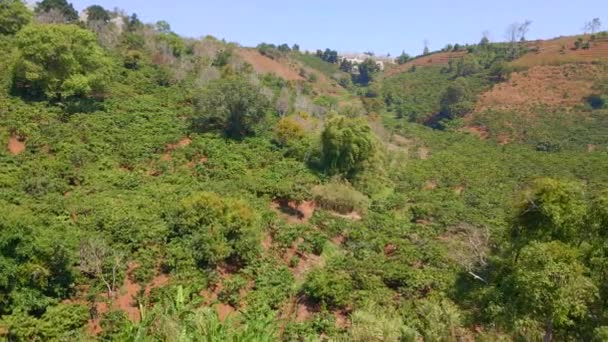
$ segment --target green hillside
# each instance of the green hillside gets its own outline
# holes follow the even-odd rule
[[[448,64],[380,70],[369,60],[349,74],[332,61],[298,51],[279,54],[277,46],[254,66],[239,56],[239,45],[214,38],[188,39],[175,35],[166,21],[147,25],[136,17],[93,6],[81,18],[66,1],[42,1],[33,13],[18,0],[0,0],[0,220],[0,339],[10,341],[524,341],[602,341],[608,336],[608,148],[606,66],[600,57],[588,62],[567,63],[572,72],[544,79],[540,71],[514,63],[531,53],[525,43],[469,45],[467,55]],[[559,90],[539,92],[540,104],[509,102],[503,94],[526,91],[557,78]],[[258,71],[282,63],[283,75],[300,67],[323,76],[282,78],[280,73]],[[562,94],[577,85],[585,96]]]

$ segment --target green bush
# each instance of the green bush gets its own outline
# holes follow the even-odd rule
[[[350,302],[350,298],[353,288],[350,277],[346,273],[320,269],[314,269],[308,276],[303,286],[303,292],[313,300],[335,308],[344,307]]]
[[[223,261],[232,261],[240,263],[247,263],[253,261],[259,253],[260,236],[259,219],[251,207],[245,201],[221,197],[215,193],[202,192],[190,196],[182,200],[173,220],[172,228],[176,238],[181,239],[188,237],[187,242],[191,249],[194,257],[201,265],[213,266]]]
[[[369,199],[346,183],[338,181],[334,181],[327,184],[314,187],[312,193],[317,204],[324,209],[336,211],[343,214],[347,214],[356,211],[364,213],[369,206]]]

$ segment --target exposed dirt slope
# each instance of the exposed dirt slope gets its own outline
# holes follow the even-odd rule
[[[575,49],[575,41],[580,37],[586,42],[590,40],[590,36],[577,36],[562,37],[550,40],[536,41],[527,43],[528,47],[537,51],[528,53],[512,63],[513,65],[527,67],[542,65],[556,65],[575,62],[588,62],[603,59],[608,59],[608,37],[598,37],[590,42],[590,49]]]
[[[18,155],[24,152],[26,148],[25,141],[25,139],[14,135],[9,138],[7,145],[7,146],[8,151],[13,155]]]
[[[387,75],[391,76],[400,73],[404,72],[408,70],[413,66],[419,67],[424,66],[437,66],[446,65],[452,60],[456,60],[461,58],[467,54],[467,51],[459,51],[455,52],[439,52],[435,53],[425,56],[417,58],[406,63],[400,66],[393,67],[387,70]]]
[[[479,97],[475,112],[481,112],[487,109],[513,111],[525,113],[536,107],[545,106],[549,108],[564,107],[572,107],[583,103],[584,98],[592,94],[593,81],[600,71],[600,67],[590,64],[570,64],[558,66],[535,66],[525,71],[513,73],[507,82],[497,84],[490,90]]]
[[[260,74],[273,73],[286,80],[303,80],[303,78],[299,75],[297,71],[284,64],[260,54],[257,50],[251,49],[239,49],[237,53],[243,60],[252,65],[255,71]]]

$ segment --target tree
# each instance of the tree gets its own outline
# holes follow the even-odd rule
[[[373,59],[369,58],[363,62],[358,65],[358,75],[356,79],[357,83],[364,85],[368,85],[373,79],[374,74],[378,72],[380,69],[377,63]]]
[[[340,63],[340,65],[339,67],[341,71],[349,73],[352,72],[353,68],[353,63],[345,58],[343,58]]]
[[[573,319],[582,317],[586,314],[587,306],[595,297],[597,289],[586,275],[586,270],[579,260],[578,251],[560,242],[555,241],[546,243],[534,242],[523,248],[519,257],[506,283],[506,295],[512,299],[512,305],[519,316],[538,322],[544,327],[544,341],[552,341],[555,329],[571,327],[574,323]]]
[[[120,251],[113,249],[103,240],[93,238],[89,238],[82,241],[80,245],[80,260],[79,269],[85,274],[100,279],[107,288],[109,297],[113,298],[117,283],[118,272],[125,267],[125,260],[124,256]]]
[[[590,21],[586,23],[584,29],[585,33],[590,32],[588,33],[594,34],[600,31],[602,26],[601,22],[599,18],[595,18]]]
[[[566,243],[578,241],[585,232],[583,227],[588,209],[581,186],[577,183],[544,178],[535,181],[530,190],[525,193],[518,210],[519,213],[516,218],[512,233],[513,237],[521,243],[526,243],[533,240],[545,241],[558,240]]]
[[[110,62],[97,43],[95,35],[91,32],[73,25],[53,25],[37,25],[29,26],[20,31],[17,37],[17,44],[19,55],[14,70],[14,87],[28,95],[36,97],[42,96],[59,101],[74,96],[86,97],[92,94],[99,95],[104,91],[110,70]]]
[[[111,18],[110,14],[106,9],[99,5],[93,5],[88,7],[85,11],[87,16],[87,23],[98,22],[106,23],[110,22]]]
[[[74,8],[72,4],[67,2],[66,0],[43,0],[37,4],[37,6],[35,10],[36,14],[41,15],[52,11],[56,11],[62,15],[68,23],[77,22],[79,18],[78,13]]]
[[[327,48],[325,51],[317,50],[316,55],[323,60],[329,63],[333,64],[338,63],[338,52],[334,50]]]
[[[428,55],[430,53],[429,44],[428,40],[425,39],[423,43],[424,43],[423,55]]]
[[[326,125],[321,137],[324,163],[326,169],[329,174],[346,174],[348,177],[353,175],[362,168],[362,164],[373,155],[375,147],[374,137],[370,127],[363,118],[347,118],[343,116],[334,116],[327,121]]]
[[[526,40],[526,36],[529,31],[532,21],[527,20],[523,23],[515,22],[510,25],[507,29],[506,36],[508,40],[511,44],[515,44],[518,42]]]
[[[442,114],[451,119],[461,117],[472,109],[473,105],[473,96],[471,93],[467,80],[463,78],[458,78],[445,89],[440,101]]]
[[[456,65],[456,75],[464,77],[472,75],[480,71],[481,67],[477,60],[474,56],[466,56],[459,59]]]
[[[0,0],[0,34],[16,34],[19,30],[30,22],[32,17],[31,13],[26,6],[21,0]]]
[[[270,104],[268,100],[260,91],[260,90],[244,78],[236,76],[232,76],[228,78],[212,81],[208,86],[204,88],[196,103],[196,112],[198,115],[196,125],[203,129],[219,129],[229,136],[235,138],[240,138],[255,133],[256,127],[264,118],[270,108]]]
[[[411,58],[412,57],[407,54],[404,50],[401,55],[396,58],[396,62],[400,65],[407,63]]]
[[[155,26],[156,31],[162,33],[169,33],[171,32],[171,28],[170,24],[166,21],[162,20],[156,23]]]
[[[285,43],[280,45],[276,48],[282,53],[288,53],[292,50],[291,49],[288,44]]]

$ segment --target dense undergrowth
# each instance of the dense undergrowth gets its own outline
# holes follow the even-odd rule
[[[8,143],[0,152],[0,336],[9,340],[127,340],[224,341],[325,340],[386,341],[537,340],[544,336],[558,340],[600,340],[608,334],[606,252],[608,161],[605,150],[603,109],[580,105],[594,122],[565,124],[563,117],[544,117],[528,138],[505,145],[460,131],[464,117],[473,107],[477,95],[508,78],[502,47],[480,48],[475,58],[444,67],[419,68],[386,79],[380,74],[368,87],[348,85],[352,93],[339,99],[346,102],[360,94],[370,115],[362,116],[359,102],[338,104],[335,95],[314,92],[315,79],[290,83],[273,75],[258,75],[232,53],[238,46],[213,39],[185,40],[172,33],[165,23],[146,25],[129,15],[121,32],[108,22],[73,25],[34,23],[27,26],[31,35],[58,25],[98,40],[108,63],[92,67],[107,76],[100,91],[75,71],[36,76],[54,70],[42,54],[21,61],[24,37],[15,32],[0,36],[0,71],[0,141]],[[314,61],[315,56],[299,55],[298,61],[331,77],[337,69]],[[502,118],[486,115],[484,125],[499,131]],[[598,82],[598,97],[606,95]]]

